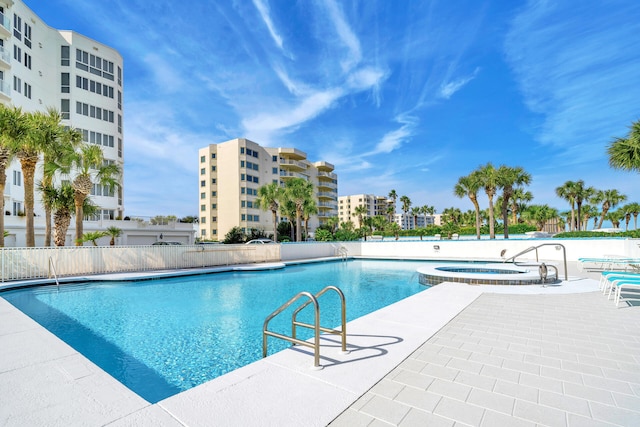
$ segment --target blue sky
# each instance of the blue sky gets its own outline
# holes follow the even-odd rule
[[[118,49],[125,62],[125,206],[127,215],[198,215],[198,148],[242,136],[266,146],[294,147],[306,152],[310,161],[327,160],[337,167],[340,195],[363,193],[408,195],[415,205],[434,205],[439,212],[448,207],[472,209],[470,201],[452,196],[456,180],[491,160],[496,165],[521,166],[532,175],[533,203],[569,210],[568,204],[555,196],[555,188],[572,179],[600,189],[617,189],[633,201],[640,202],[640,180],[636,173],[610,170],[605,148],[614,136],[626,136],[631,123],[640,118],[640,4],[637,0],[583,1],[409,1],[365,0],[357,1],[225,0],[215,1],[117,0],[26,0],[28,5],[53,28],[74,30]],[[481,207],[487,207],[486,196],[480,195]]]

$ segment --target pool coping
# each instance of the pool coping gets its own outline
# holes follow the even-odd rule
[[[304,421],[305,425],[326,425],[355,401],[484,292],[505,292],[510,290],[453,283],[446,283],[405,299],[348,323],[347,328],[350,353],[343,356],[333,338],[324,337],[321,358],[325,368],[319,371],[311,370],[312,356],[307,349],[287,349],[218,378],[154,404],[148,403],[0,297],[0,346],[9,350],[0,354],[0,392],[6,399],[0,414],[0,423],[11,425],[41,424],[56,425],[80,424],[119,425],[210,425],[214,420],[216,425],[292,425]],[[597,281],[583,278],[583,284],[575,281],[566,287],[545,288],[533,286],[528,289],[529,293],[568,293],[579,284],[579,293],[597,290]],[[520,286],[508,293],[524,293]]]

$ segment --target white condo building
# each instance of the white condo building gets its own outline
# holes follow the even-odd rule
[[[351,221],[356,227],[359,227],[357,215],[355,215],[355,209],[359,206],[365,206],[367,213],[362,216],[365,217],[370,217],[381,216],[388,217],[387,208],[392,205],[392,201],[384,196],[378,196],[370,194],[358,194],[356,195],[339,196],[338,201],[339,219],[340,223]]]
[[[106,161],[116,163],[123,169],[123,59],[116,50],[75,32],[51,28],[43,21],[21,0],[0,0],[0,102],[6,105],[16,105],[26,112],[44,111],[51,106],[62,112],[63,123],[81,131],[86,142],[101,145]],[[4,196],[5,204],[5,215],[13,216],[22,214],[24,206],[24,194],[22,174],[19,162],[15,159],[7,171],[7,184]],[[119,187],[115,192],[97,185],[92,189],[91,200],[100,207],[100,218],[111,219],[121,217],[124,212],[123,189],[123,175]],[[36,191],[35,213],[42,216],[43,210]],[[39,166],[36,176],[36,183],[43,172]]]
[[[264,147],[247,139],[239,138],[217,144],[212,144],[199,150],[199,237],[204,240],[223,240],[228,231],[235,227],[240,227],[245,233],[255,228],[271,234],[273,229],[272,212],[258,209],[255,203],[259,187],[273,182],[283,186],[286,180],[295,177],[302,178],[313,183],[318,213],[309,219],[309,232],[311,233],[329,218],[337,216],[337,178],[332,164],[323,161],[309,162],[306,153],[294,148]]]

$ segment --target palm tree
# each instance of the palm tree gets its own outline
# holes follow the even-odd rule
[[[280,203],[283,196],[283,188],[276,183],[271,183],[258,188],[258,197],[253,204],[260,209],[265,210],[270,210],[272,213],[272,218],[274,229],[273,240],[278,243],[277,227],[278,223],[277,218]]]
[[[518,213],[526,207],[526,203],[533,200],[533,195],[530,191],[526,191],[522,188],[515,188],[513,194],[511,198],[511,203],[512,223],[517,225],[518,221]]]
[[[490,163],[488,163],[473,172],[479,174],[477,175],[482,189],[483,187],[488,198],[489,204],[488,212],[489,220],[490,239],[495,239],[495,226],[494,211],[493,198],[499,185],[499,177],[498,170]]]
[[[393,220],[393,216],[395,215],[396,206],[396,202],[398,197],[397,193],[395,189],[393,189],[388,193],[388,198],[392,201],[391,205],[390,222],[394,221]]]
[[[107,236],[110,236],[110,246],[114,246],[115,244],[115,239],[120,236],[121,236],[122,232],[122,228],[121,230],[120,228],[113,226],[107,228],[106,233]]]
[[[96,145],[84,144],[74,156],[72,164],[76,168],[77,174],[72,183],[75,195],[76,245],[82,245],[84,210],[83,212],[84,201],[89,195],[92,189],[94,178],[100,185],[104,185],[114,189],[119,185],[117,177],[120,173],[120,167],[113,163],[105,163],[102,149]]]
[[[411,207],[412,203],[409,197],[405,195],[401,196],[399,200],[400,200],[402,207],[403,214],[403,218],[405,218],[407,222],[407,228],[408,226],[408,213]]]
[[[569,231],[573,231],[575,228],[575,208],[576,190],[575,192],[576,183],[572,181],[566,181],[563,185],[555,189],[557,196],[569,202],[571,209],[571,220],[570,224]]]
[[[318,213],[318,209],[315,200],[311,197],[305,201],[303,208],[303,216],[304,224],[305,238],[309,236],[308,228],[310,217]]]
[[[625,212],[621,209],[614,211],[609,211],[607,214],[606,219],[610,221],[611,221],[612,224],[614,228],[619,228],[620,224],[620,220],[625,217]]]
[[[592,197],[596,190],[592,187],[584,187],[584,181],[579,180],[574,183],[573,191],[574,189],[574,196],[577,208],[577,226],[578,232],[581,228],[581,217],[582,219],[581,211],[584,200],[588,200]]]
[[[413,221],[414,229],[417,229],[417,220],[420,213],[421,212],[420,207],[412,207],[411,209],[411,213],[413,217],[414,223]]]
[[[68,173],[74,151],[82,141],[82,134],[76,130],[66,127],[61,124],[62,116],[57,110],[50,108],[47,113],[37,112],[33,113],[34,127],[34,138],[40,139],[43,150],[43,171],[42,186],[47,187],[52,186],[55,175],[58,172]],[[45,247],[51,246],[51,216],[52,206],[43,198],[45,213]]]
[[[364,214],[365,216],[368,212],[368,211],[365,205],[359,205],[357,206],[356,206],[352,215],[357,216],[358,220],[358,227],[361,228],[363,227],[363,222]]]
[[[508,207],[514,193],[514,187],[518,188],[524,185],[529,185],[531,181],[531,175],[525,171],[522,167],[510,167],[502,165],[498,170],[499,186],[503,189],[501,209],[502,213],[504,238],[508,239]]]
[[[598,216],[599,212],[597,208],[591,205],[587,204],[582,206],[582,218],[583,228],[581,229],[587,230],[588,226],[588,222],[590,218],[594,217],[594,218]]]
[[[597,229],[601,228],[606,215],[608,211],[616,206],[620,203],[625,201],[627,197],[625,195],[621,194],[615,189],[611,189],[607,190],[600,190],[596,191],[591,199],[591,203],[602,203],[602,210],[599,222],[598,223]]]
[[[640,212],[640,204],[636,203],[637,202],[633,202],[625,206],[626,207],[628,212],[633,215],[634,219],[634,229],[637,229],[637,221],[638,215]]]
[[[386,211],[389,224],[390,223],[394,221],[395,211],[395,206],[393,205],[390,205],[388,206]]]
[[[81,247],[84,242],[91,242],[94,246],[98,246],[97,244],[97,240],[108,235],[109,234],[105,231],[92,231],[94,232],[90,232],[84,233],[80,239],[77,239],[76,245]]]
[[[522,213],[523,217],[527,222],[535,224],[538,231],[542,231],[546,223],[550,220],[554,219],[558,217],[558,212],[556,209],[552,208],[545,204],[546,205],[531,205],[527,210]]]
[[[477,193],[482,186],[477,171],[468,175],[459,178],[457,183],[454,188],[454,195],[459,198],[468,197],[474,206],[475,214],[476,235],[478,240],[481,239],[481,231],[480,208],[477,198]]]
[[[326,222],[325,224],[330,230],[332,234],[335,233],[339,225],[339,217],[329,217]]]
[[[640,119],[631,125],[627,138],[615,138],[608,146],[607,151],[609,158],[609,164],[612,168],[640,172]]]
[[[66,240],[66,234],[70,224],[72,215],[75,207],[74,196],[74,191],[72,186],[69,182],[65,182],[58,188],[51,186],[44,189],[45,193],[49,192],[49,203],[53,211],[54,229],[54,242],[55,246],[65,246]]]
[[[292,201],[295,206],[296,228],[296,241],[301,241],[302,236],[301,229],[301,221],[304,211],[304,206],[307,200],[311,199],[313,196],[313,184],[310,182],[302,178],[293,178],[286,181],[285,192],[285,197],[291,201]]]
[[[6,171],[16,153],[17,147],[21,146],[28,135],[29,125],[26,118],[19,107],[9,107],[0,103],[0,232],[0,247],[4,247],[4,240],[5,236],[4,229],[4,217],[5,210],[4,199],[4,195],[6,184]]]

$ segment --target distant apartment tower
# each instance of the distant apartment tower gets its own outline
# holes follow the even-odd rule
[[[281,148],[263,147],[249,139],[240,138],[217,144],[212,144],[199,150],[199,238],[209,240],[223,240],[228,231],[235,227],[239,227],[246,232],[256,228],[270,234],[273,229],[272,212],[258,209],[255,203],[259,187],[274,182],[284,187],[286,180],[297,177],[313,182],[318,213],[310,218],[308,231],[312,232],[329,218],[337,216],[337,175],[333,172],[334,166],[324,161],[308,162],[306,153],[294,148]]]
[[[440,215],[421,214],[415,215],[408,213],[396,213],[394,216],[394,222],[400,226],[402,230],[410,230],[418,228],[423,228],[429,225],[439,225],[440,219]]]
[[[116,50],[72,31],[57,30],[50,27],[28,8],[22,0],[0,0],[0,104],[20,106],[24,112],[43,111],[52,106],[62,113],[63,123],[82,131],[84,141],[102,146],[106,162],[113,162],[123,167],[123,59]],[[19,162],[14,159],[7,171],[7,184],[4,195],[5,203],[5,214],[20,215],[24,208],[24,184]],[[100,208],[98,215],[107,218],[116,218],[124,213],[122,176],[117,191],[94,184],[90,199]],[[36,191],[35,211],[38,216],[44,213]],[[42,169],[40,164],[37,169],[36,182],[41,178]]]
[[[388,217],[387,209],[393,203],[387,197],[368,194],[359,194],[355,195],[340,196],[338,199],[339,213],[339,219],[340,223],[351,221],[356,227],[359,227],[358,221],[358,217],[355,213],[355,209],[359,206],[365,206],[367,211],[364,217],[373,217],[379,215]]]

